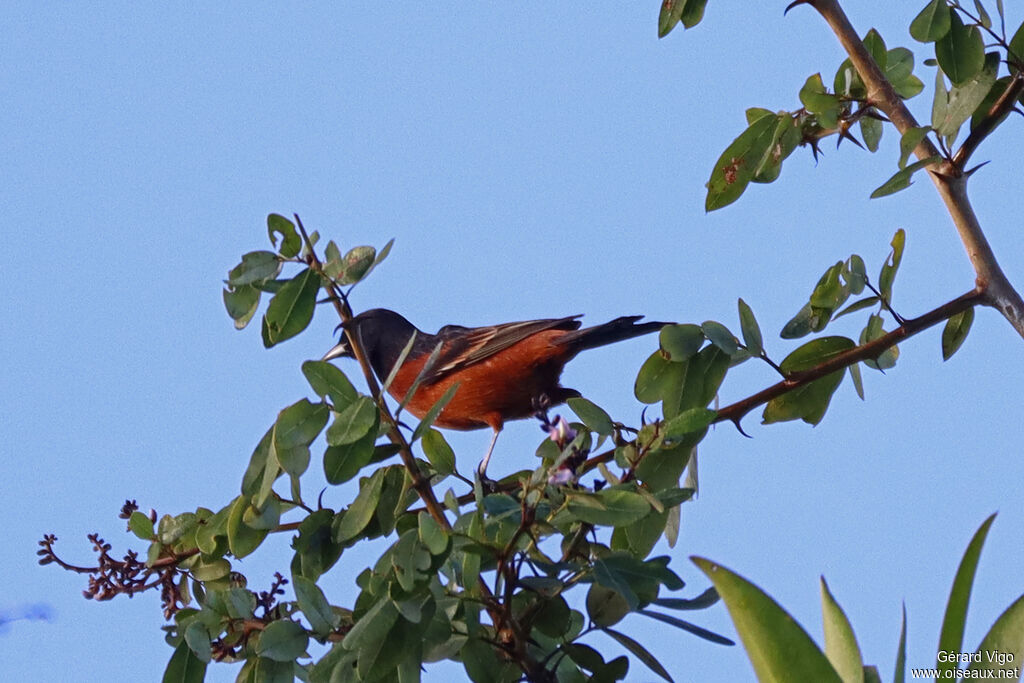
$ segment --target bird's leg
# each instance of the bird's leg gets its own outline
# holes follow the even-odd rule
[[[493,485],[493,481],[486,476],[486,469],[493,452],[501,427],[493,426],[493,435],[488,449],[483,459],[479,464],[477,470],[477,477],[486,488],[488,484]]]

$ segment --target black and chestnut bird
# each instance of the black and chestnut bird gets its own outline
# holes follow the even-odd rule
[[[398,313],[385,309],[371,309],[354,317],[342,326],[362,346],[375,373],[382,380],[389,376],[412,335],[416,335],[411,349],[389,385],[388,393],[401,402],[418,377],[420,384],[407,404],[407,411],[420,418],[455,384],[460,385],[434,422],[437,427],[459,430],[469,430],[490,427],[494,433],[487,452],[477,471],[483,476],[498,435],[506,421],[531,417],[537,410],[538,400],[552,406],[581,395],[578,391],[560,386],[559,381],[564,365],[582,351],[658,331],[667,323],[657,322],[637,323],[643,316],[624,316],[600,325],[581,329],[580,315],[509,323],[473,328],[451,325],[444,326],[435,334],[422,333]],[[342,341],[324,356],[324,360],[354,356],[343,335]],[[423,368],[439,343],[441,350],[429,367]]]

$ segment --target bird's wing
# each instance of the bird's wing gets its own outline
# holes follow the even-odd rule
[[[424,384],[434,383],[453,372],[480,362],[513,345],[537,333],[551,329],[559,329],[569,331],[578,329],[581,325],[579,319],[581,314],[557,319],[545,319],[517,322],[474,328],[451,325],[441,328],[433,338],[444,341],[444,347],[433,368],[427,368],[422,380]]]

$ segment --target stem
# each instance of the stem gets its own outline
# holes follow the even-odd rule
[[[733,421],[736,425],[751,410],[771,400],[860,361],[877,358],[881,353],[905,339],[915,335],[967,309],[984,302],[984,293],[978,289],[974,289],[949,302],[919,317],[907,320],[899,327],[879,338],[835,356],[811,369],[790,374],[788,378],[753,395],[720,409],[714,422]]]
[[[1024,301],[1003,273],[987,240],[967,196],[966,187],[967,177],[953,158],[928,166],[930,176],[949,212],[976,274],[976,285],[983,296],[980,302],[998,309],[1023,338],[1024,336]],[[901,134],[919,125],[869,53],[837,0],[808,0],[805,4],[811,4],[825,20],[836,35],[867,88],[869,101],[888,116]],[[934,144],[926,136],[914,150],[915,157],[922,160],[939,153]],[[969,156],[974,147],[968,147],[965,155]]]

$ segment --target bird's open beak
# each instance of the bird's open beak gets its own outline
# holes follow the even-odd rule
[[[343,337],[339,343],[333,347],[322,357],[321,361],[327,361],[341,357],[350,357],[353,355],[349,346]]]

